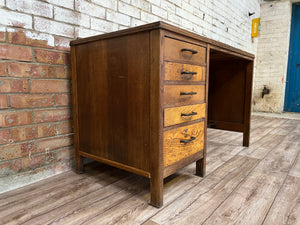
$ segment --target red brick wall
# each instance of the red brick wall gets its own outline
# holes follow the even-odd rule
[[[52,175],[72,168],[73,162],[73,148],[71,98],[71,78],[69,46],[69,42],[74,36],[74,26],[45,20],[53,17],[53,5],[38,1],[32,1],[31,6],[36,5],[31,9],[22,1],[6,0],[6,7],[0,8],[0,14],[7,26],[0,26],[0,154],[0,177],[17,174],[34,174],[47,170]]]
[[[71,107],[70,103],[71,83],[69,45],[70,40],[80,37],[85,37],[119,30],[161,20],[244,50],[256,53],[256,41],[251,41],[251,20],[246,12],[253,11],[259,16],[259,2],[255,0],[243,1],[235,0],[228,4],[228,0],[211,1],[195,0],[189,1],[183,0],[39,0],[0,0],[0,144],[0,184],[0,192],[4,190],[3,186],[11,188],[12,184],[7,184],[9,174],[18,176],[19,184],[23,185],[27,183],[19,178],[29,174],[41,178],[43,174],[50,175],[63,171],[69,170],[72,166],[73,151],[72,146]]]

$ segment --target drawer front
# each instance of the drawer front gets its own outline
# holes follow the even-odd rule
[[[196,64],[206,64],[206,49],[207,48],[196,45],[170,38],[165,38],[164,51],[164,58],[165,60],[185,62]]]
[[[200,66],[185,64],[170,62],[165,62],[164,65],[165,78],[164,79],[168,81],[205,81],[206,70],[204,66]]]
[[[200,122],[195,124],[174,129],[164,132],[163,136],[164,160],[164,165],[165,167],[170,165],[198,152],[203,150],[204,144],[204,122]]]
[[[205,116],[206,105],[204,104],[197,104],[195,105],[191,105],[178,107],[166,108],[164,111],[164,127],[168,127],[169,126],[186,122],[196,120],[202,118],[206,117]]]
[[[164,105],[170,105],[168,104],[177,105],[184,105],[200,103],[200,102],[205,100],[205,86],[203,85],[165,85],[164,88],[164,95],[163,102],[164,100]]]

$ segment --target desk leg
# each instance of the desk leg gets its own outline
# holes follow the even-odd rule
[[[79,155],[77,155],[75,159],[75,164],[76,172],[80,174],[82,174],[84,172],[84,168],[83,163],[84,157]]]
[[[203,158],[196,161],[196,175],[203,177],[205,176],[206,172],[206,162],[205,158]]]
[[[154,206],[158,208],[162,206],[163,204],[163,178],[159,176],[151,176],[150,181],[150,186],[151,196],[150,205]]]
[[[243,146],[248,147],[249,147],[250,141],[250,131],[248,128],[247,130],[243,132]]]

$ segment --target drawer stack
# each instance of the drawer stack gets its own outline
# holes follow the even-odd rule
[[[163,159],[164,167],[168,167],[196,154],[199,157],[203,157],[204,141],[204,124],[206,113],[206,90],[205,86],[206,68],[206,49],[205,47],[165,36],[164,41],[163,72],[164,76],[163,97],[163,122],[164,126],[163,137]]]
[[[150,179],[150,185],[151,195],[150,204],[159,207],[163,205],[163,187],[165,178],[192,162],[196,162],[196,175],[204,176],[206,163],[205,156],[207,90],[207,44],[194,35],[161,22],[78,40],[71,42],[73,103],[75,159],[77,172],[83,172],[83,159],[88,158],[144,176]]]

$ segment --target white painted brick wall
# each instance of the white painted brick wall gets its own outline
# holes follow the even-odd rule
[[[283,109],[285,92],[287,67],[289,46],[291,14],[291,5],[290,1],[275,1],[277,2],[263,3],[261,6],[261,28],[258,39],[258,46],[255,71],[253,98],[253,111],[274,112],[281,113]],[[261,93],[265,84],[271,90],[269,95],[265,95],[263,99]]]
[[[6,0],[6,5],[9,9],[26,13],[41,16],[51,18],[53,17],[53,6],[49,4],[34,0]]]
[[[14,26],[32,29],[52,35],[76,38],[78,34],[81,38],[91,34],[99,34],[129,27],[136,26],[155,21],[161,20],[210,38],[217,40],[252,53],[256,53],[256,40],[252,41],[250,36],[251,26],[251,18],[247,15],[250,10],[256,12],[255,17],[259,17],[260,9],[258,0],[233,0],[231,1],[225,0],[155,0],[78,0],[6,0],[6,1],[0,0],[0,6],[2,5],[8,9],[1,8],[1,19],[0,24],[7,26]]]

